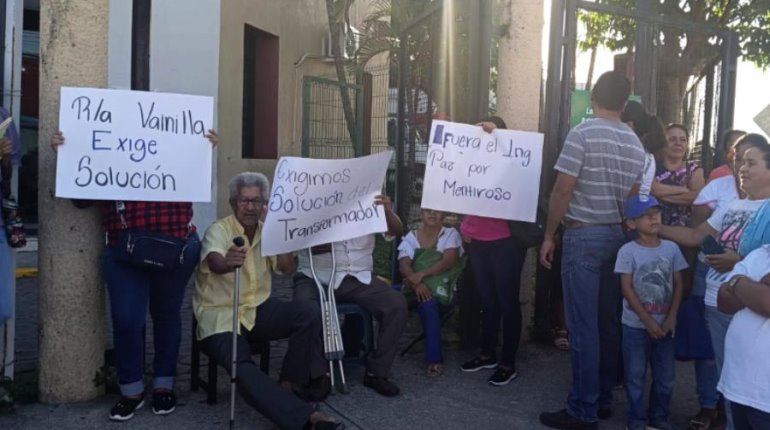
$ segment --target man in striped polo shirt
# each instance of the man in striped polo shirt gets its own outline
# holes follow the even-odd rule
[[[545,238],[540,251],[540,263],[550,269],[556,243],[556,235],[559,225],[563,226],[562,276],[565,316],[570,338],[570,349],[573,379],[566,409],[540,415],[540,421],[548,427],[560,429],[597,429],[597,417],[608,418],[610,414],[611,389],[617,380],[619,362],[621,293],[618,280],[613,271],[617,251],[622,244],[623,234],[621,227],[623,203],[628,196],[638,192],[645,152],[637,136],[620,118],[630,93],[630,81],[620,73],[607,72],[597,80],[591,95],[594,118],[575,127],[569,132],[555,167],[558,173],[550,198]]]

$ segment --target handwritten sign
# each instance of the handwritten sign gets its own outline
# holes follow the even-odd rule
[[[59,148],[57,158],[56,197],[102,200],[164,201],[192,201],[207,202],[211,200],[212,146],[203,135],[213,126],[213,99],[209,97],[152,92],[63,87],[61,93],[59,124],[66,143]]]
[[[766,135],[770,136],[770,104],[754,117],[754,121]]]
[[[353,159],[325,160],[294,157],[283,157],[278,161],[269,198],[268,210],[262,235],[262,256],[274,255],[303,249],[317,245],[349,239],[387,230],[383,207],[374,205],[374,197],[382,193],[382,186],[392,153],[388,152]]]
[[[438,210],[512,220],[535,222],[542,160],[543,135],[539,133],[498,129],[489,135],[478,126],[434,120],[432,124],[423,190],[422,207]]]

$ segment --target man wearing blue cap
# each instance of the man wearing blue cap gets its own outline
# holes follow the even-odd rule
[[[622,325],[622,346],[625,375],[625,385],[628,402],[626,429],[667,429],[671,428],[668,422],[669,406],[674,380],[674,337],[678,309],[682,299],[683,284],[681,271],[688,266],[679,248],[675,243],[658,238],[661,225],[661,206],[655,198],[635,196],[626,200],[624,212],[626,227],[637,232],[637,238],[620,248],[614,271],[620,275],[623,298]],[[643,404],[648,362],[652,370],[652,382],[649,409]]]

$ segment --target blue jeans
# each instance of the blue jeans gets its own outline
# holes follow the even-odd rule
[[[180,311],[186,287],[193,270],[198,262],[201,245],[197,235],[192,235],[187,240],[183,265],[171,272],[160,272],[146,271],[115,261],[115,248],[106,246],[103,258],[103,272],[109,292],[118,380],[123,396],[133,396],[141,394],[144,390],[143,377],[145,344],[144,331],[148,302],[153,323],[154,354],[153,371],[153,388],[158,389],[173,389],[175,372],[181,337],[181,324]]]
[[[521,271],[526,257],[526,249],[516,244],[512,237],[507,238],[493,241],[474,240],[468,245],[474,279],[481,298],[482,323],[481,354],[487,357],[496,358],[500,323],[502,318],[503,336],[503,345],[499,365],[514,368],[520,339],[522,319],[519,297]]]
[[[696,390],[701,408],[715,408],[719,398],[719,394],[716,387],[718,383],[720,373],[718,372],[715,360],[694,360],[694,365],[696,381]],[[706,284],[705,278],[708,268],[706,264],[697,260],[693,282],[693,289],[691,293],[691,299],[699,300],[702,303],[704,299]],[[705,318],[705,309],[704,311],[704,320]]]
[[[573,381],[568,398],[567,410],[573,417],[590,422],[596,421],[598,406],[609,406],[612,400],[611,389],[617,382],[620,360],[620,335],[621,291],[618,277],[613,273],[617,252],[623,241],[624,235],[619,225],[587,226],[586,227],[566,230],[563,237],[562,278],[565,317],[570,336],[570,351]]]
[[[425,364],[442,363],[443,361],[441,343],[441,331],[440,306],[438,302],[433,298],[427,301],[419,303],[417,310],[420,317],[425,335]]]
[[[628,408],[626,422],[628,429],[645,428],[648,421],[653,428],[663,423],[667,423],[669,414],[669,405],[672,393],[674,380],[674,354],[675,346],[674,339],[670,336],[657,340],[651,339],[645,329],[635,328],[622,325],[622,343],[624,362],[625,385],[628,402]],[[645,411],[644,396],[648,362],[652,372],[652,385],[649,398],[649,408]]]
[[[7,243],[7,238],[0,222],[0,328],[12,316],[14,306],[12,298],[13,278],[14,280],[13,268],[11,262],[11,250]]]
[[[722,367],[724,362],[724,351],[726,334],[730,323],[732,319],[732,315],[725,314],[721,312],[715,307],[706,305],[706,317],[715,355],[718,374],[721,374]],[[726,420],[726,430],[733,430],[734,428],[731,411],[729,403],[725,398]]]

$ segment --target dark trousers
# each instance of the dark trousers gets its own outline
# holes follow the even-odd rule
[[[288,381],[298,385],[305,385],[310,381],[309,357],[320,340],[320,313],[319,308],[308,303],[284,302],[270,297],[266,302],[257,307],[255,325],[250,331],[241,325],[241,332],[237,339],[237,384],[239,392],[245,401],[256,410],[283,429],[301,429],[313,411],[312,407],[278,385],[260,370],[258,366],[251,358],[249,342],[289,338],[289,343],[281,373],[281,380]],[[208,336],[201,341],[203,350],[230,373],[232,360],[232,331]]]
[[[521,307],[519,297],[521,272],[526,256],[526,249],[516,244],[512,237],[493,241],[482,241],[474,240],[470,242],[469,251],[476,286],[480,293],[481,299],[482,323],[481,354],[496,359],[500,322],[502,318],[503,336],[503,346],[499,361],[500,365],[515,368],[516,356],[520,340],[522,321]]]
[[[730,401],[729,406],[732,413],[734,428],[736,430],[761,430],[770,429],[770,413],[754,408]]]
[[[373,276],[372,282],[368,285],[361,283],[356,277],[346,276],[335,293],[335,298],[340,302],[354,303],[362,307],[377,320],[379,326],[376,349],[367,357],[367,371],[375,375],[384,377],[388,377],[397,352],[397,344],[406,322],[407,314],[407,304],[404,296]],[[320,308],[318,290],[314,280],[302,274],[295,276],[294,295],[294,301],[310,301],[316,308]],[[311,374],[315,377],[327,372],[328,364],[319,353],[314,353],[313,358],[314,362],[311,369]],[[317,343],[320,352],[322,348],[321,342]]]

